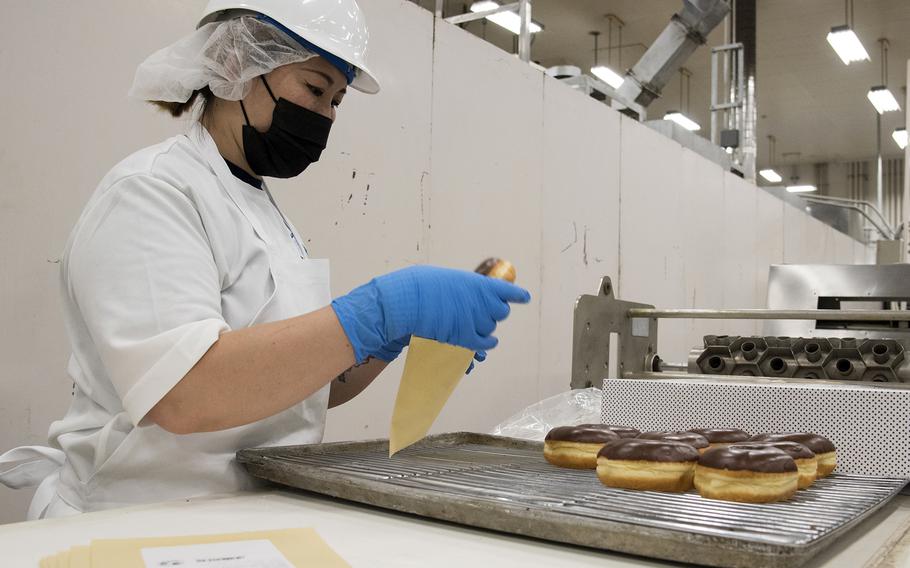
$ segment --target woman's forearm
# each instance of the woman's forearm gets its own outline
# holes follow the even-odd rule
[[[148,419],[172,433],[183,434],[221,430],[251,423],[276,414],[302,401],[323,387],[355,363],[353,350],[332,308],[328,307],[301,316],[224,333],[208,351],[184,377],[147,415]]]
[[[385,369],[388,363],[379,359],[370,359],[364,364],[350,368],[339,375],[332,383],[329,402],[329,409],[344,404],[358,395]]]

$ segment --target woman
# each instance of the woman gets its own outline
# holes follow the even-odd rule
[[[380,87],[363,62],[368,32],[355,0],[210,1],[196,32],[151,56],[139,67],[131,94],[156,103],[177,116],[195,109],[198,119],[187,133],[133,154],[105,175],[72,232],[61,264],[65,317],[74,352],[67,369],[76,386],[68,415],[50,427],[50,441],[55,448],[18,448],[0,459],[1,478],[9,486],[24,486],[44,478],[29,512],[30,518],[57,516],[139,503],[234,491],[254,486],[252,480],[233,461],[240,448],[321,442],[327,408],[356,397],[416,334],[474,350],[479,361],[495,344],[494,327],[509,314],[509,302],[528,302],[529,293],[510,284],[471,273],[432,267],[414,267],[384,275],[334,300],[330,298],[327,261],[311,259],[295,228],[279,210],[261,178],[296,176],[319,157],[348,86],[372,94]]]

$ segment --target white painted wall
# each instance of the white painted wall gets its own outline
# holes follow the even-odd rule
[[[435,26],[431,14],[404,0],[364,1],[373,36],[372,66],[382,79],[383,91],[374,98],[351,92],[343,105],[322,161],[300,178],[272,183],[277,197],[307,239],[312,255],[332,258],[333,291],[339,295],[374,275],[421,261],[471,269],[487,255],[507,257],[518,266],[519,281],[535,295],[531,305],[517,308],[501,329],[502,344],[458,389],[433,430],[486,430],[517,409],[567,388],[569,382],[573,301],[579,294],[593,292],[601,275],[613,275],[620,297],[671,307],[758,307],[764,305],[768,264],[784,262],[851,262],[864,256],[863,247],[645,127],[539,73],[504,52],[446,23]],[[22,443],[43,443],[49,423],[65,412],[71,392],[64,368],[69,349],[59,312],[56,259],[82,206],[106,170],[130,152],[181,130],[184,126],[125,96],[136,65],[150,52],[190,31],[205,2],[95,0],[76,4],[37,0],[8,7],[7,16],[18,23],[0,38],[0,74],[8,79],[0,119],[6,139],[0,152],[0,260],[0,361],[0,451]],[[327,440],[386,436],[400,361],[359,398],[329,413]],[[680,321],[661,323],[660,352],[668,360],[681,360],[705,332],[753,333],[758,329],[751,322],[733,322],[723,328]],[[0,491],[0,522],[22,519],[29,492]],[[49,41],[33,42],[36,29]]]

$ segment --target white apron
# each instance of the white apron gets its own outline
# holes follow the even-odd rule
[[[0,456],[0,482],[12,488],[40,485],[28,513],[29,519],[85,512],[139,503],[183,498],[248,489],[258,485],[234,461],[235,452],[243,448],[321,442],[329,396],[329,384],[303,402],[283,412],[255,423],[222,431],[178,436],[170,433],[153,424],[133,428],[102,465],[87,479],[81,479],[69,465],[62,451],[42,446],[20,447]],[[293,226],[281,215],[287,230],[276,231],[273,222],[268,229],[250,200],[263,198],[233,176],[208,133],[198,124],[189,134],[189,138],[215,173],[221,186],[267,247],[273,292],[248,325],[287,319],[325,307],[331,302],[328,260],[308,258]],[[262,194],[276,207],[266,187]]]

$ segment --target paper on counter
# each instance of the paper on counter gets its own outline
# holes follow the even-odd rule
[[[267,539],[215,543],[144,548],[140,550],[146,568],[165,568],[202,565],[211,568],[295,568],[283,554]]]
[[[457,385],[466,372],[474,355],[474,351],[414,336],[410,342],[393,412],[390,431],[389,452],[390,457],[402,449],[422,439],[427,433]]]
[[[68,568],[69,564],[68,560],[69,552],[68,550],[39,559],[39,568]]]
[[[75,547],[72,551],[71,568],[160,568],[166,566],[208,566],[214,568],[301,568],[305,567],[350,568],[348,564],[321,539],[313,528],[290,529],[229,534],[130,539],[109,539],[92,541],[90,547]],[[193,557],[202,558],[202,562],[191,562],[177,563]],[[80,557],[89,560],[80,565],[72,562]],[[168,565],[167,557],[174,561]]]
[[[74,546],[69,552],[69,568],[91,568],[92,566],[89,546]]]

